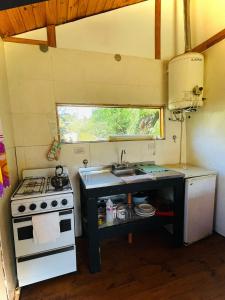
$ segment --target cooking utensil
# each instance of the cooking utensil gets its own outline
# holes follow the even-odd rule
[[[127,216],[127,211],[126,206],[121,204],[121,206],[120,204],[117,208],[117,218],[121,220],[126,220]]]
[[[51,178],[51,183],[53,187],[55,187],[56,190],[62,190],[64,186],[66,186],[69,182],[68,176],[66,176],[63,172],[63,167],[61,165],[57,165],[59,166],[56,166],[55,172],[55,176]]]

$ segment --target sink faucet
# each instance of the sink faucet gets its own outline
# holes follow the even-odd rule
[[[87,168],[88,162],[88,160],[86,159],[84,159],[83,162],[85,168]]]
[[[120,162],[122,166],[123,163],[123,157],[125,153],[126,155],[126,152],[124,148],[121,152],[121,161]]]

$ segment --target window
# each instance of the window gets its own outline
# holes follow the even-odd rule
[[[163,108],[135,107],[90,106],[80,105],[64,105],[58,104],[57,109],[59,132],[61,142],[65,143],[88,142],[104,141],[123,140],[152,139],[158,139],[163,138]]]

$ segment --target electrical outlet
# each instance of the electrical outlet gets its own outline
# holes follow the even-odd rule
[[[74,154],[80,155],[81,154],[85,154],[85,151],[84,147],[80,147],[82,146],[78,147],[75,147],[73,150]]]

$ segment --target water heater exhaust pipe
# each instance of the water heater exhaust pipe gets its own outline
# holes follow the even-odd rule
[[[191,35],[190,18],[190,0],[183,0],[184,8],[184,23],[185,41],[185,52],[190,52],[192,50],[191,45]]]

